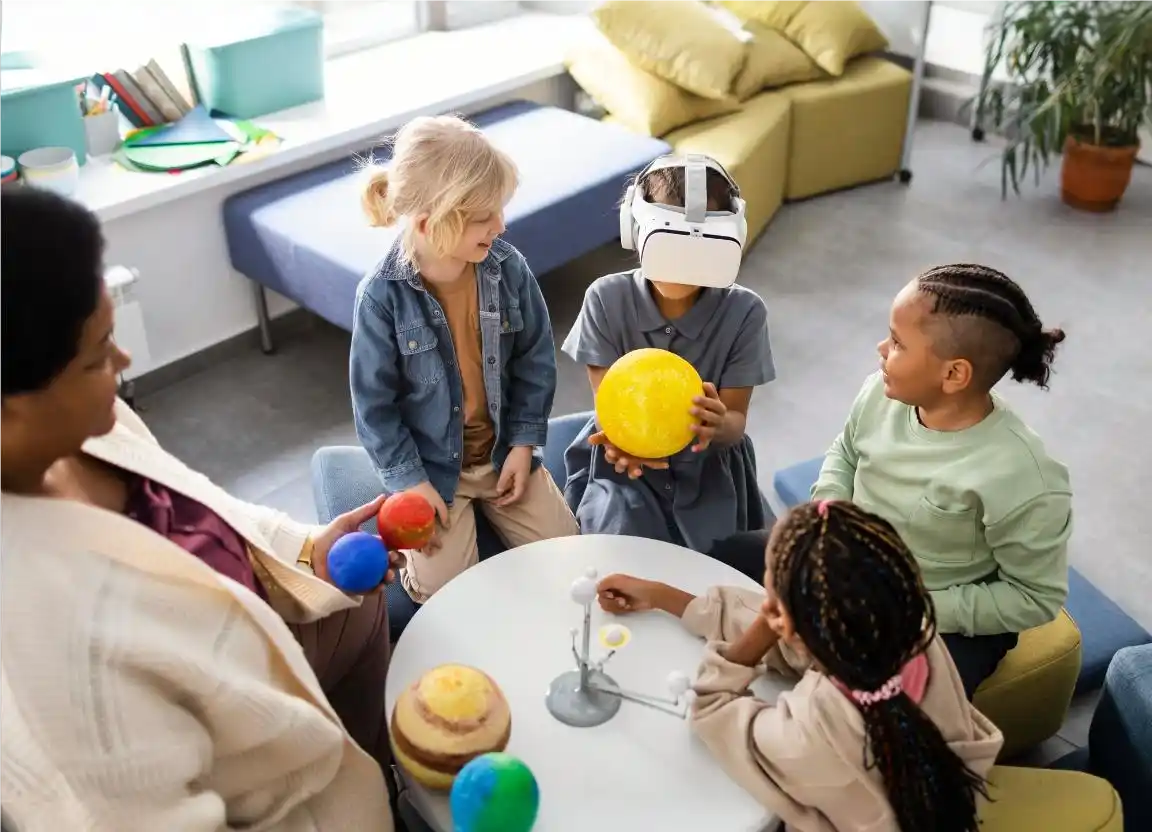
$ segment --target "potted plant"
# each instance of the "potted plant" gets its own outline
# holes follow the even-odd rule
[[[1008,139],[1002,158],[1002,195],[1006,197],[1009,185],[1019,195],[1021,181],[1031,166],[1037,181],[1053,155],[1062,152],[1061,194],[1066,203],[1080,209],[1100,212],[1114,210],[1127,188],[1139,146],[1140,127],[1152,121],[1152,2],[1080,2],[1045,0],[1037,2],[1009,2],[990,24],[983,82],[975,101],[978,125],[982,119]],[[1003,84],[992,80],[993,70],[1002,65],[1008,76]]]

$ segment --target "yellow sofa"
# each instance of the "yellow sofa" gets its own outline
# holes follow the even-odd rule
[[[718,159],[738,182],[748,206],[748,245],[761,234],[783,203],[889,178],[899,171],[912,79],[911,72],[883,58],[866,55],[849,63],[843,75],[764,91],[745,102],[739,110],[678,128],[661,137],[679,153],[703,153]],[[609,114],[605,121],[619,121]]]

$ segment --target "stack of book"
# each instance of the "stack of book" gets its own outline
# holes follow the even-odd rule
[[[185,62],[181,61],[180,71],[166,72],[157,60],[153,59],[133,71],[122,69],[93,75],[88,83],[96,90],[98,98],[106,86],[114,94],[119,109],[126,119],[137,128],[166,124],[180,120],[198,104],[198,99]]]

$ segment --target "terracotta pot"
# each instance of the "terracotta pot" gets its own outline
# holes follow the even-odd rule
[[[1109,147],[1092,145],[1069,136],[1064,144],[1061,178],[1061,190],[1063,201],[1070,206],[1083,210],[1095,212],[1108,212],[1116,208],[1128,186],[1135,158],[1139,150],[1139,144],[1123,147]]]

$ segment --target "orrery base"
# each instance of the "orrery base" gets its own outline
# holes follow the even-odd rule
[[[613,718],[621,707],[621,698],[592,688],[620,689],[612,678],[600,671],[590,671],[589,676],[589,689],[580,690],[580,671],[576,669],[564,673],[554,679],[549,688],[545,702],[551,714],[560,721],[572,727],[594,727],[605,723]]]

